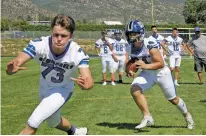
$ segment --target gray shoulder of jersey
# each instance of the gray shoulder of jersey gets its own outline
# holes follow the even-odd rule
[[[48,37],[42,37],[30,40],[29,44],[30,46],[34,46],[34,48],[44,48],[44,46],[46,46],[49,42],[49,37],[51,36],[46,36]]]
[[[36,38],[31,40],[30,42],[36,43],[40,43],[46,41],[44,40],[48,40],[50,36],[46,36],[48,37],[42,37]]]
[[[96,40],[95,44],[100,44],[101,42],[101,38],[97,40]]]
[[[179,36],[177,37],[181,40],[182,40],[184,39]]]
[[[160,38],[164,39],[164,36],[163,36],[160,34],[159,33]]]
[[[81,48],[80,45],[79,45],[75,42],[72,40],[70,44],[70,48],[77,48],[75,49]]]
[[[158,48],[158,43],[156,42],[157,41],[151,38],[145,38],[144,41],[144,45],[150,50],[153,48]]]

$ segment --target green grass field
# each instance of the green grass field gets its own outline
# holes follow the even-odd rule
[[[95,83],[93,88],[89,91],[82,90],[76,85],[72,98],[62,107],[62,115],[71,121],[72,124],[78,127],[82,127],[83,126],[89,128],[89,134],[94,135],[141,135],[160,135],[164,134],[169,135],[199,135],[206,134],[206,84],[202,85],[197,84],[199,81],[196,74],[193,70],[193,59],[185,59],[182,61],[182,65],[179,82],[181,86],[177,88],[178,95],[182,97],[193,116],[196,126],[195,130],[189,130],[185,127],[186,125],[183,117],[175,106],[169,103],[164,97],[159,87],[157,85],[145,93],[148,101],[149,107],[155,121],[155,126],[146,128],[141,131],[134,130],[134,127],[141,122],[142,115],[131,97],[129,90],[132,79],[125,77],[124,80],[125,84],[117,84],[115,87],[109,84],[106,86],[102,86],[101,67],[100,59],[96,58],[92,58],[90,61],[90,66]],[[16,135],[23,129],[26,124],[27,120],[32,112],[38,104],[39,72],[39,65],[34,60],[26,64],[27,70],[14,74],[16,75],[8,76],[5,73],[6,64],[11,58],[1,58],[1,99],[1,134],[6,135]],[[41,135],[64,135],[65,133],[56,129],[48,128],[45,121],[41,126],[37,133]],[[206,82],[206,73],[204,73],[204,78]]]

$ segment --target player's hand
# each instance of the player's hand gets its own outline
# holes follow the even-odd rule
[[[109,39],[108,37],[107,37],[105,37],[105,41],[107,41],[108,43]]]
[[[9,62],[8,61],[6,72],[8,75],[11,75],[19,71],[20,70],[25,70],[26,68],[27,67],[22,67],[18,66],[18,61],[17,60],[13,60]]]
[[[146,66],[145,62],[141,60],[137,60],[135,63],[135,65],[138,67],[136,68],[147,69]]]
[[[134,78],[136,74],[136,73],[130,70],[130,71],[126,73],[126,76],[132,78]]]
[[[116,63],[117,62],[119,61],[117,57],[114,53],[112,53],[112,57]]]
[[[70,79],[76,83],[83,89],[87,88],[85,87],[86,85],[86,78],[85,78],[80,75],[79,74],[78,78],[76,78],[70,77]]]

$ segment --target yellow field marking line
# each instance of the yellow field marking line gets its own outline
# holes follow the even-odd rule
[[[93,98],[79,99],[71,100],[74,101],[93,101],[104,100],[108,100],[123,99],[132,99],[132,97],[128,96],[125,96],[121,97],[117,97],[113,98],[115,97],[111,98]],[[16,105],[15,104],[9,105],[2,105],[1,108],[8,108],[20,106],[25,106],[34,105],[38,103],[28,103],[30,104]]]
[[[118,97],[104,98],[93,98],[79,99],[69,100],[72,101],[96,101],[107,100],[111,100],[126,99],[132,99],[132,96],[120,96],[122,97]],[[30,104],[16,105],[15,104],[9,105],[1,105],[1,108],[10,108],[20,106],[26,106],[35,105],[39,103],[28,103]],[[149,95],[144,97],[149,98],[161,98],[165,96],[160,95],[162,96],[155,96]],[[182,95],[182,98],[187,96]]]
[[[104,98],[93,98],[79,99],[75,99],[70,101],[94,101],[109,100],[114,100],[118,99],[116,100],[121,99],[132,99],[132,96],[123,96],[121,97]],[[36,103],[28,103],[30,104],[16,105],[1,105],[1,108],[10,108],[20,106],[28,106],[38,104]],[[165,97],[163,96],[144,96],[147,98],[152,98],[150,97],[156,98]]]

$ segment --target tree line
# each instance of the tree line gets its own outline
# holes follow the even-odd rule
[[[186,24],[157,24],[158,27],[167,28],[171,28],[175,27],[182,28],[190,28],[196,26],[205,27],[206,21],[206,0],[185,0],[185,6],[184,4],[183,14],[185,21]],[[28,15],[29,16],[25,19],[22,17],[20,16],[16,18],[18,19],[12,20],[11,20],[4,18],[1,19],[1,31],[15,30],[22,31],[50,31],[50,26],[48,25],[32,25],[27,22],[32,20],[32,18]],[[84,19],[83,22],[82,22],[78,20],[76,21],[77,25],[76,31],[99,31],[107,29],[112,29],[116,28],[124,30],[125,25],[111,26],[102,24],[100,25],[93,24],[89,23]],[[146,30],[150,30],[151,25],[145,25],[146,29]],[[46,18],[46,20],[50,20],[52,18]],[[45,22],[45,17],[44,20]]]

